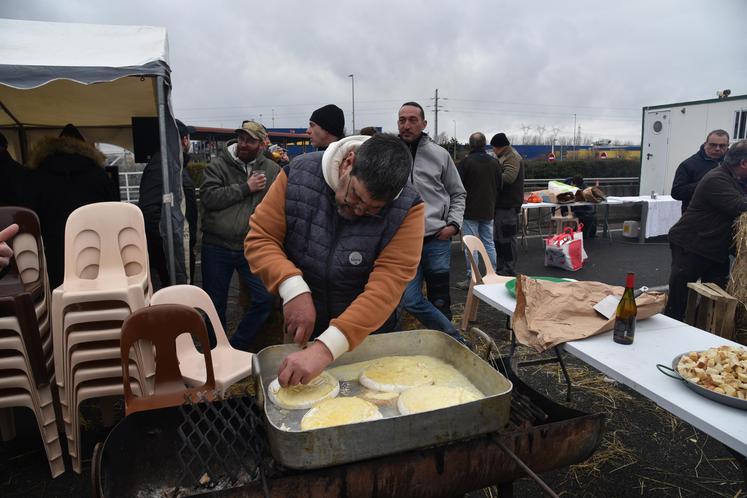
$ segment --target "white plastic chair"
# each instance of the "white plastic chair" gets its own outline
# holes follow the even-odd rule
[[[486,250],[481,240],[477,237],[470,235],[463,235],[462,240],[466,250],[471,269],[471,278],[463,315],[460,327],[462,331],[466,331],[470,321],[475,321],[479,302],[479,298],[474,295],[473,289],[474,285],[481,284],[505,283],[513,277],[502,276],[497,274],[492,266]],[[486,274],[481,276],[478,263],[473,256],[476,251],[482,259],[486,269]]]
[[[216,389],[223,394],[227,388],[237,381],[251,375],[251,365],[253,354],[234,349],[229,342],[212,301],[206,292],[198,287],[190,285],[177,285],[163,288],[152,295],[151,305],[164,304],[181,304],[195,308],[204,312],[211,324],[215,333],[216,345],[211,351],[215,378]],[[206,380],[205,361],[203,354],[196,349],[190,335],[184,334],[177,338],[177,355],[182,376],[188,385],[197,386],[204,384]]]

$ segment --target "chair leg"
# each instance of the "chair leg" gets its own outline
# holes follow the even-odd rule
[[[479,299],[477,299],[473,297],[473,304],[471,308],[471,311],[469,319],[474,322],[477,318],[477,313],[479,305]]]
[[[470,286],[467,292],[467,298],[465,304],[462,318],[460,328],[462,332],[466,332],[472,313],[472,309],[474,305],[476,300],[472,291],[472,284],[470,281]]]

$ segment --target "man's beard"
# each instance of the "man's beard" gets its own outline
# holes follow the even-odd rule
[[[337,204],[337,213],[344,219],[348,221],[352,221],[356,219],[358,217],[353,213],[349,213],[344,210],[349,207],[345,205],[341,205]]]

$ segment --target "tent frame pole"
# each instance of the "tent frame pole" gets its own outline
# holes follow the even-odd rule
[[[26,131],[24,126],[13,114],[4,104],[1,100],[0,102],[0,108],[17,124],[18,128],[18,133],[19,145],[21,157],[21,163],[24,164],[26,163],[28,154],[28,144],[26,135]]]
[[[162,76],[158,76],[156,82],[157,88],[158,110],[159,137],[163,184],[163,194],[162,198],[163,208],[166,217],[167,243],[167,255],[169,266],[169,277],[171,286],[176,283],[176,276],[175,265],[173,223],[171,214],[171,210],[173,206],[173,194],[170,188],[169,174],[168,149],[166,139],[166,107],[164,87],[164,80]]]

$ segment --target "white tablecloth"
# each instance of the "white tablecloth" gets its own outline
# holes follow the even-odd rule
[[[647,207],[646,211],[642,214],[642,228],[646,238],[658,236],[667,234],[673,225],[678,221],[681,216],[681,201],[675,200],[669,195],[659,195],[655,200],[648,196],[609,197],[607,201],[614,202],[622,202],[623,204],[634,203],[644,203]]]

